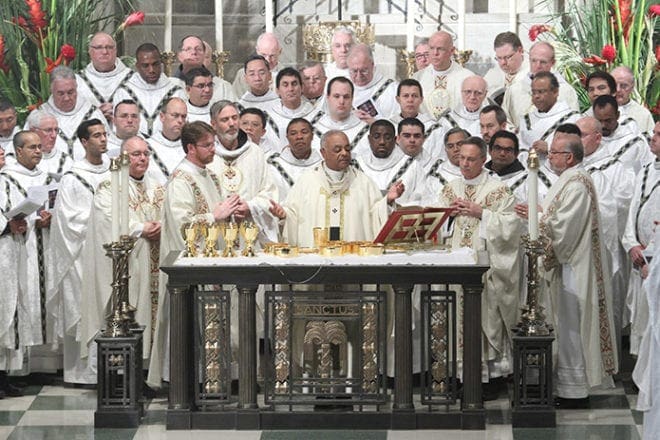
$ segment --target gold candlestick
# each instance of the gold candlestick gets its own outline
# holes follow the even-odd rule
[[[161,52],[160,57],[163,64],[163,70],[166,76],[170,77],[172,73],[172,68],[176,58],[176,54],[172,51],[165,52]]]
[[[215,50],[212,55],[212,61],[216,67],[216,76],[221,77],[219,78],[224,78],[224,65],[230,58],[230,51],[219,51]]]
[[[414,51],[410,52],[404,49],[400,49],[401,60],[405,62],[406,66],[407,78],[412,78],[415,71],[415,56]]]
[[[531,240],[528,235],[524,235],[522,238],[528,260],[527,281],[527,304],[522,307],[521,322],[518,327],[521,334],[529,336],[542,336],[550,334],[552,330],[545,320],[544,307],[539,304],[539,290],[540,284],[539,279],[538,258],[544,254],[547,241],[546,237],[540,235],[538,240]]]

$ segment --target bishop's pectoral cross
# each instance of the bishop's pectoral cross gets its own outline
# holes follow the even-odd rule
[[[329,240],[341,240],[343,235],[342,231],[343,219],[344,197],[346,193],[334,189],[331,193],[326,193],[326,225],[329,229]]]

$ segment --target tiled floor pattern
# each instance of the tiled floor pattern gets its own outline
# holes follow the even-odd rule
[[[486,431],[362,431],[356,430],[320,431],[166,431],[164,426],[167,404],[165,399],[156,399],[149,402],[146,415],[138,429],[94,429],[93,422],[96,400],[96,391],[64,388],[60,386],[31,386],[26,389],[26,397],[0,399],[0,440],[69,440],[88,439],[153,440],[157,439],[186,440],[226,439],[237,440],[419,440],[453,439],[470,440],[584,440],[629,440],[641,439],[642,414],[634,410],[636,396],[628,380],[618,381],[616,389],[602,390],[591,396],[589,410],[557,410],[557,428],[512,428],[509,400],[503,396],[498,400],[486,403],[488,421]]]

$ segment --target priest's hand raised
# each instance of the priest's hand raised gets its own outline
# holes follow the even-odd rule
[[[142,237],[148,239],[146,240],[154,241],[158,240],[160,236],[161,226],[160,222],[154,221],[147,221],[143,223],[143,228],[141,234]]]
[[[222,202],[217,203],[213,210],[213,214],[215,221],[218,221],[226,219],[233,215],[240,203],[240,198],[236,193]]]
[[[50,212],[43,210],[39,213],[40,218],[36,220],[35,224],[37,228],[46,229],[50,227],[50,226],[52,215]]]
[[[405,192],[405,186],[401,180],[400,180],[391,185],[388,191],[387,196],[387,204],[391,204]]]
[[[282,220],[286,218],[286,212],[282,206],[271,199],[270,201],[271,205],[269,209],[270,213],[274,216]]]

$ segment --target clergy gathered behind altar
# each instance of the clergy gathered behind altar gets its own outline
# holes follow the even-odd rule
[[[409,45],[409,73],[399,75],[381,60],[383,49],[363,35],[354,21],[327,29],[327,58],[288,59],[282,55],[283,39],[271,30],[251,37],[253,53],[235,54],[241,61],[233,83],[222,77],[224,60],[198,35],[185,35],[176,53],[162,50],[153,41],[140,41],[134,54],[119,54],[114,32],[97,32],[89,37],[89,63],[76,73],[69,65],[51,66],[46,79],[51,95],[31,111],[12,103],[10,91],[0,89],[0,248],[4,255],[0,280],[0,398],[22,396],[25,377],[60,373],[66,386],[94,388],[100,380],[97,338],[117,322],[118,306],[142,329],[140,369],[148,393],[168,391],[181,346],[172,347],[173,299],[163,267],[185,259],[212,266],[256,255],[254,305],[246,299],[246,288],[229,283],[195,284],[195,302],[204,291],[223,296],[227,310],[200,302],[187,318],[195,333],[195,355],[206,360],[190,371],[198,407],[210,395],[223,398],[222,380],[243,405],[257,385],[246,380],[242,345],[251,338],[259,388],[273,386],[269,404],[295,405],[295,398],[278,403],[277,392],[327,395],[310,405],[342,409],[342,401],[382,383],[395,394],[412,383],[461,400],[473,385],[463,372],[476,367],[479,403],[506,395],[516,374],[516,327],[529,317],[529,307],[542,306],[552,334],[550,406],[565,409],[589,408],[589,396],[613,385],[625,356],[638,360],[634,378],[641,390],[639,408],[658,412],[656,302],[657,286],[657,240],[660,220],[660,125],[635,98],[635,71],[624,65],[586,77],[586,87],[556,68],[560,49],[549,40],[537,41],[526,50],[516,32],[499,32],[484,50],[493,51],[495,63],[491,69],[466,69],[452,33],[440,29]],[[447,284],[456,311],[446,314],[455,323],[440,342],[433,323],[440,306],[429,303],[443,288],[413,279],[410,351],[415,376],[397,378],[394,353],[368,383],[371,325],[348,322],[369,309],[363,304],[342,319],[311,314],[312,306],[283,306],[274,299],[315,277],[344,253],[359,254],[358,248],[377,249],[384,257],[419,258],[414,265],[437,264],[438,253],[487,259],[479,290],[478,357],[464,358],[467,322],[476,318],[464,313],[475,287]],[[384,290],[382,345],[400,354],[401,325],[392,318],[403,291],[390,282],[356,286],[359,295]],[[314,288],[299,291],[320,293],[314,306],[339,307],[340,297],[355,287],[342,279],[325,279]],[[278,280],[264,280],[259,270],[294,257],[315,262],[316,271],[297,278],[281,269]],[[110,249],[124,239],[129,244],[124,298]],[[207,338],[226,324],[226,360],[212,361],[225,346]],[[250,303],[257,320],[253,334],[243,314]],[[437,365],[444,356],[453,356],[445,371]],[[297,368],[302,376],[295,380],[286,376]],[[538,254],[526,252],[536,243]]]

